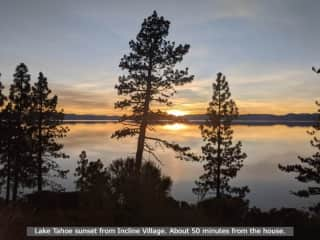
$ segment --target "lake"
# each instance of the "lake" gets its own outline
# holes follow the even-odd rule
[[[284,207],[292,207],[301,208],[309,206],[315,202],[316,198],[304,199],[299,198],[289,193],[290,190],[300,189],[305,186],[294,179],[294,175],[282,172],[278,168],[278,164],[287,164],[298,163],[297,155],[310,156],[314,151],[309,143],[311,137],[305,132],[311,128],[303,126],[294,126],[278,125],[260,126],[234,125],[234,139],[242,141],[244,151],[249,156],[244,161],[244,167],[240,170],[236,179],[232,180],[231,185],[236,186],[248,185],[251,191],[247,196],[250,201],[250,205],[265,209]],[[74,179],[73,175],[80,152],[86,150],[89,160],[101,159],[105,164],[109,164],[112,160],[123,157],[134,156],[136,148],[136,138],[129,138],[118,140],[109,138],[113,132],[121,127],[120,123],[108,122],[98,123],[78,123],[68,124],[70,131],[68,135],[63,141],[65,145],[64,152],[70,155],[69,159],[59,161],[62,167],[70,170],[68,177],[63,183],[67,190],[74,190]],[[198,199],[192,192],[194,182],[203,172],[201,163],[184,161],[177,159],[172,151],[159,148],[157,153],[162,162],[161,167],[164,174],[169,176],[173,179],[172,196],[178,199],[194,203]],[[195,153],[199,153],[203,144],[198,125],[174,123],[165,125],[154,125],[155,135],[166,140],[170,140],[185,146],[190,146]],[[145,159],[153,159],[149,154],[144,153]]]

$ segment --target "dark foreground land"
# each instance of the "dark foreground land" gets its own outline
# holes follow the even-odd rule
[[[196,205],[191,205],[185,202],[177,201],[170,197],[159,199],[150,199],[147,195],[140,198],[133,196],[131,200],[126,202],[120,203],[113,202],[112,199],[100,201],[99,197],[87,193],[73,192],[64,192],[60,193],[48,192],[44,192],[41,194],[35,194],[27,196],[18,203],[7,206],[2,202],[0,209],[0,239],[32,239],[25,236],[26,227],[29,226],[295,226],[295,239],[319,239],[320,233],[320,216],[291,208],[273,209],[267,212],[264,212],[257,208],[249,208],[248,202],[238,198],[220,199],[209,199],[201,202]],[[41,237],[35,239],[54,239]]]

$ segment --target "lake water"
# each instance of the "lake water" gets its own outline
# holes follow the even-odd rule
[[[310,136],[305,132],[310,128],[298,126],[291,127],[283,125],[257,126],[234,125],[234,139],[243,141],[243,150],[249,156],[244,161],[244,167],[240,170],[236,179],[232,180],[231,185],[237,186],[248,185],[251,191],[247,197],[250,201],[250,206],[256,206],[264,209],[285,207],[296,207],[301,208],[309,206],[320,198],[302,199],[292,195],[288,191],[300,189],[305,186],[294,179],[294,175],[282,172],[278,168],[278,164],[298,163],[297,155],[310,156],[314,150],[309,144]],[[101,123],[80,123],[68,124],[70,131],[68,135],[63,141],[65,145],[64,151],[70,155],[69,159],[60,161],[61,166],[70,170],[68,179],[63,182],[68,191],[74,189],[74,179],[73,175],[80,152],[86,150],[89,160],[95,160],[99,158],[107,165],[113,160],[121,157],[134,156],[136,148],[136,138],[128,138],[121,140],[111,139],[110,137],[113,132],[121,127],[119,123],[103,122]],[[198,199],[192,192],[194,182],[203,172],[201,163],[183,161],[175,158],[175,154],[169,150],[158,149],[157,153],[162,161],[162,170],[165,175],[169,175],[173,179],[172,195],[177,199],[195,203]],[[156,136],[179,143],[184,146],[190,146],[194,152],[199,153],[203,143],[201,137],[198,124],[181,124],[158,125],[154,126]],[[149,154],[145,153],[145,159],[153,159]]]

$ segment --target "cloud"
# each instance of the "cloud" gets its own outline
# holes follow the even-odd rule
[[[248,114],[252,113],[261,114],[276,114],[280,115],[290,113],[316,113],[316,108],[313,100],[298,99],[294,99],[270,100],[266,101],[260,100],[240,100],[236,99],[237,104],[239,108],[240,114]]]
[[[254,113],[262,113],[285,114],[291,112],[296,113],[316,112],[314,102],[318,97],[319,88],[318,81],[318,76],[309,69],[298,67],[293,68],[271,67],[264,69],[256,63],[249,65],[243,65],[227,71],[226,77],[230,87],[233,99],[235,99],[241,114]],[[177,93],[173,100],[175,108],[195,113],[204,113],[212,95],[212,83],[216,78],[215,72],[212,77],[196,79],[191,83],[177,89]]]
[[[59,99],[59,106],[64,108],[65,112],[68,113],[94,114],[110,114],[114,113],[113,106],[113,102],[116,97],[114,91],[107,90],[93,91],[87,91],[86,89],[87,87],[92,88],[93,86],[86,84],[85,86],[83,83],[82,87],[77,86],[77,88],[72,88],[64,86],[56,86],[55,94],[57,94]]]
[[[118,98],[114,89],[118,75],[123,73],[118,67],[121,56],[130,51],[128,45],[129,39],[134,39],[144,18],[155,10],[172,22],[168,39],[183,43],[191,43],[191,48],[184,60],[182,66],[189,66],[191,74],[195,74],[194,82],[178,88],[178,93],[173,99],[174,107],[194,113],[203,112],[211,98],[212,91],[211,85],[219,71],[225,73],[230,84],[232,95],[237,101],[241,111],[250,113],[261,112],[281,113],[288,112],[313,112],[313,102],[319,95],[319,77],[310,70],[311,66],[319,64],[319,55],[317,51],[320,40],[318,28],[320,2],[312,0],[255,1],[251,0],[203,0],[199,2],[192,0],[181,1],[177,0],[166,0],[162,1],[150,0],[131,1],[127,0],[63,1],[51,1],[31,0],[27,3],[14,0],[4,1],[0,9],[0,26],[1,30],[0,47],[2,80],[8,86],[12,80],[12,75],[15,65],[23,61],[29,66],[34,80],[38,71],[43,71],[48,78],[50,86],[59,96],[61,105],[66,111],[86,113],[114,113],[113,103]]]

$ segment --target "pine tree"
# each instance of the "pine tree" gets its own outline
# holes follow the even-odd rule
[[[7,97],[3,93],[4,87],[0,81],[0,140],[0,186],[5,185],[5,199],[7,204],[9,203],[10,197],[12,168],[11,164],[13,152],[13,150],[11,146],[12,144],[11,134],[14,133],[13,125],[12,110],[13,109],[11,104],[7,102]]]
[[[184,148],[161,139],[148,137],[147,132],[150,123],[159,119],[165,114],[159,110],[154,110],[152,107],[153,103],[157,105],[162,104],[169,106],[172,104],[169,99],[175,92],[175,86],[183,85],[192,81],[193,77],[188,74],[188,68],[181,70],[175,69],[175,65],[183,60],[184,55],[188,53],[190,47],[188,44],[176,46],[175,42],[166,40],[169,32],[170,22],[161,17],[154,10],[153,14],[144,20],[135,41],[130,41],[129,45],[132,50],[129,55],[124,55],[120,62],[119,66],[122,70],[126,70],[129,74],[119,77],[119,82],[115,87],[118,91],[118,95],[124,96],[124,99],[115,103],[115,108],[124,109],[130,109],[131,114],[123,116],[121,121],[129,126],[115,132],[112,137],[120,138],[130,136],[138,136],[138,140],[135,161],[135,169],[137,173],[140,171],[143,157],[144,150],[154,155],[152,146],[148,144],[146,140],[152,140],[171,148],[181,153],[186,152],[190,148]]]
[[[6,203],[9,203],[10,198],[11,178],[11,161],[12,151],[10,141],[11,143],[10,133],[13,131],[12,126],[12,116],[11,118],[12,110],[12,106],[6,102],[7,98],[3,93],[4,87],[0,80],[0,138],[0,186],[5,185],[5,189],[6,193],[5,195]],[[0,76],[1,78],[1,73]]]
[[[312,137],[310,142],[311,146],[315,148],[316,152],[312,156],[306,157],[298,156],[299,161],[300,159],[301,164],[286,165],[286,166],[279,164],[278,166],[280,170],[286,172],[291,173],[295,173],[298,175],[294,178],[303,183],[312,183],[314,184],[309,186],[305,189],[296,191],[291,193],[299,197],[308,197],[318,195],[320,195],[320,135],[319,137],[320,131],[320,102],[316,101],[317,108],[319,107],[317,116],[318,118],[315,124],[313,125],[312,130],[306,132]],[[317,212],[320,212],[320,202],[314,207],[312,207],[309,209]],[[315,67],[311,67],[313,71],[319,74],[320,73],[320,69],[316,69]]]
[[[3,113],[3,108],[5,100],[5,95],[4,97],[3,91],[4,87],[1,82],[1,78],[0,80],[0,134],[0,159],[2,159],[4,148],[3,150],[5,136],[4,135],[5,127],[3,121],[4,114]],[[1,194],[2,186],[4,184],[3,179],[1,172],[0,173],[0,192]],[[0,162],[0,168],[2,165],[0,160]],[[0,79],[1,77],[1,72],[0,74]]]
[[[1,82],[1,72],[0,75],[0,110],[2,110],[2,108],[4,105],[6,98],[4,94],[3,93],[4,87]]]
[[[125,207],[127,209],[131,209],[135,217],[144,209],[148,206],[156,207],[156,205],[167,199],[170,195],[172,183],[171,178],[163,175],[160,168],[153,162],[149,161],[144,161],[142,165],[138,181],[142,183],[137,186],[135,180],[136,176],[133,174],[132,168],[134,168],[134,158],[129,158],[125,159],[118,159],[113,161],[108,168],[108,171],[110,175],[110,183],[111,191],[115,200],[121,207]]]
[[[82,196],[82,200],[83,204],[92,206],[95,208],[100,208],[104,207],[113,208],[112,197],[110,183],[110,176],[109,172],[100,159],[96,161],[89,161],[87,158],[86,152],[82,151],[80,155],[80,159],[77,163],[77,167],[74,176],[77,178],[75,182],[76,184],[76,189],[80,191]]]
[[[76,185],[76,189],[77,189],[82,192],[86,191],[87,188],[88,190],[87,176],[87,170],[89,161],[87,157],[87,155],[85,151],[82,151],[79,156],[79,161],[77,161],[77,167],[75,170],[74,176],[79,178],[75,180]]]
[[[314,185],[310,186],[306,189],[291,193],[300,197],[308,197],[314,195],[320,195],[320,135],[319,137],[320,129],[320,108],[318,110],[318,118],[316,123],[312,128],[312,130],[307,132],[312,138],[310,142],[311,146],[315,148],[316,152],[310,157],[306,157],[298,156],[299,161],[300,160],[301,164],[286,165],[286,166],[279,164],[279,169],[286,172],[290,173],[292,172],[298,174],[295,178],[299,181],[303,183],[314,183]],[[320,107],[320,103],[316,101],[316,106]]]
[[[62,126],[64,117],[63,112],[57,110],[58,97],[55,95],[51,97],[51,91],[48,86],[47,78],[40,71],[38,80],[32,88],[31,97],[32,101],[31,106],[29,122],[33,145],[34,159],[36,163],[37,188],[40,193],[45,185],[54,185],[54,182],[49,182],[49,179],[44,179],[44,175],[49,175],[52,171],[56,173],[54,176],[64,178],[68,171],[61,170],[57,162],[51,159],[54,158],[67,158],[68,156],[62,152],[63,144],[57,142],[57,139],[65,137],[68,131],[67,127]]]
[[[79,156],[80,160],[77,163],[77,167],[75,171],[75,177],[78,177],[76,181],[75,181],[77,189],[82,192],[93,192],[98,191],[101,193],[109,189],[109,178],[110,178],[109,174],[107,170],[99,158],[97,161],[89,161],[87,157],[86,151],[82,151],[80,155]]]
[[[248,187],[240,187],[242,188],[231,187],[229,184],[230,179],[236,177],[237,173],[243,165],[243,161],[246,157],[246,154],[241,151],[241,141],[233,145],[233,131],[231,127],[232,120],[234,120],[238,115],[238,110],[235,103],[231,98],[231,94],[229,88],[228,83],[225,78],[221,73],[218,73],[216,81],[213,85],[213,94],[212,99],[207,109],[207,118],[206,123],[200,126],[202,137],[205,144],[202,148],[202,154],[199,160],[205,162],[203,166],[205,172],[196,183],[197,187],[193,189],[194,193],[199,195],[202,199],[209,193],[213,193],[218,199],[231,194],[237,194],[242,197],[249,191]]]
[[[17,136],[17,130],[15,126],[16,122],[14,118],[13,109],[12,105],[10,102],[6,104],[1,113],[2,118],[1,121],[1,143],[0,152],[1,150],[0,159],[0,177],[3,184],[5,184],[6,194],[6,203],[8,204],[10,200],[12,180],[13,171],[13,159],[15,154],[14,143],[16,141],[15,137]]]
[[[31,140],[28,136],[27,131],[28,127],[27,118],[30,110],[31,100],[30,93],[31,89],[30,84],[30,77],[27,66],[23,63],[22,63],[17,66],[16,71],[13,76],[14,76],[14,83],[10,86],[10,90],[9,99],[12,107],[14,126],[14,135],[11,135],[13,142],[14,153],[12,166],[13,172],[13,194],[12,198],[14,202],[17,198],[19,185],[26,186],[31,186],[31,180],[29,172],[32,168],[31,153]]]

